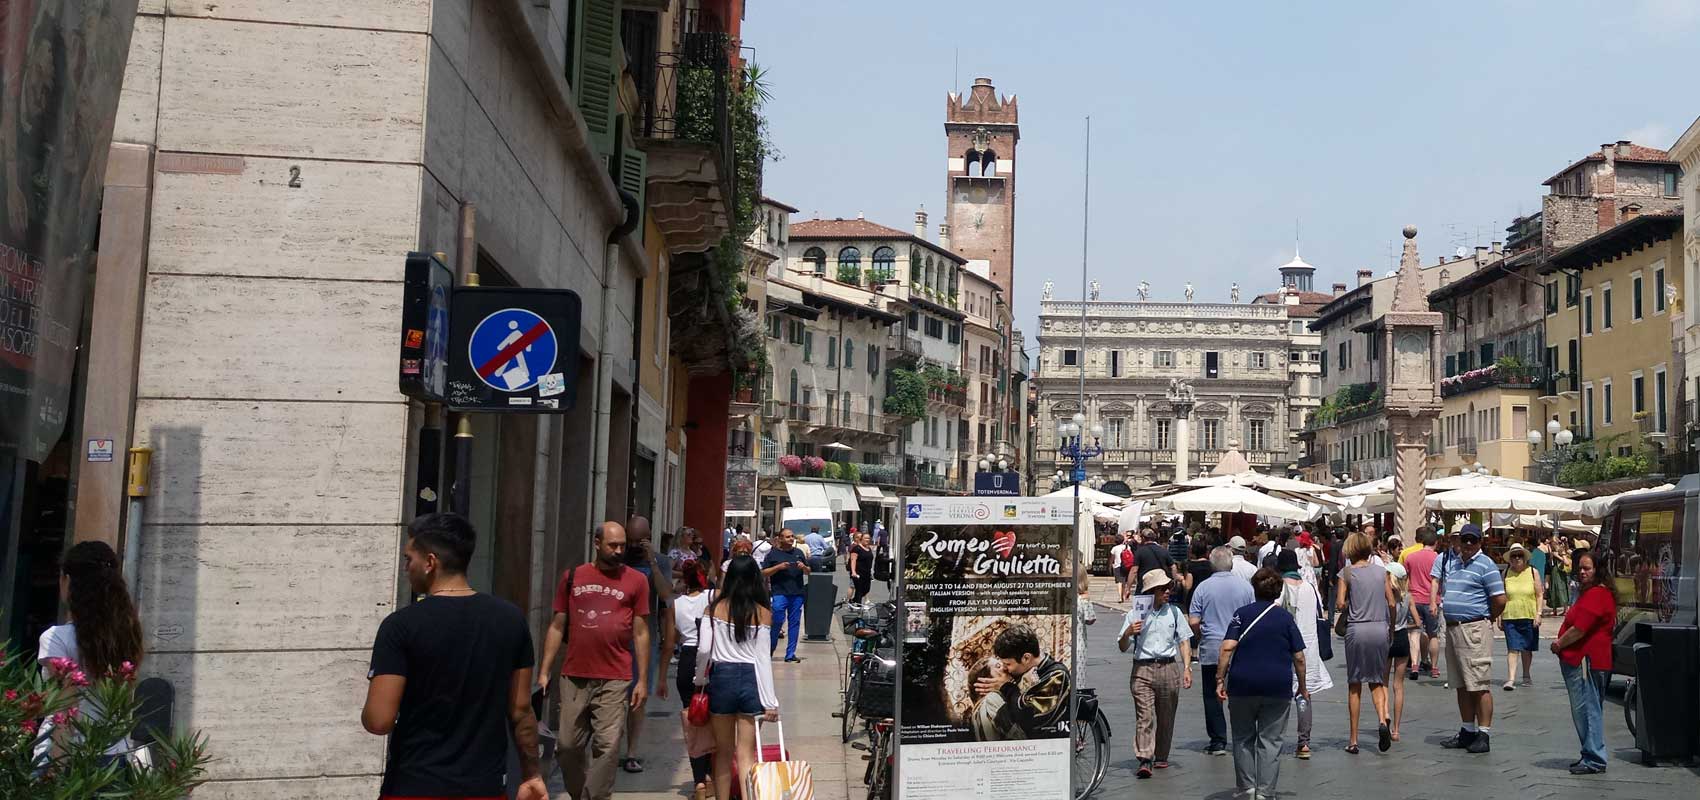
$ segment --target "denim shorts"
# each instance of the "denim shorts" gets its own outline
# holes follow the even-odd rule
[[[1515,620],[1505,620],[1504,629],[1506,646],[1508,651],[1519,652],[1536,652],[1539,648],[1539,631],[1533,619],[1519,619]]]
[[[1438,636],[1440,619],[1437,615],[1431,612],[1430,607],[1427,603],[1418,603],[1417,608],[1418,616],[1425,634],[1431,637]]]
[[[763,714],[765,710],[760,701],[754,665],[743,663],[714,663],[711,668],[708,686],[709,707],[712,714],[751,716]]]

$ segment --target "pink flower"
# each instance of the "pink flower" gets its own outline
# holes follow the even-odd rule
[[[32,719],[28,719],[21,723],[21,726],[25,733],[32,736],[36,734],[38,729],[38,724],[36,720]]]
[[[7,701],[16,701],[20,695],[16,689],[9,689],[5,691],[4,696]]]
[[[71,671],[66,678],[73,685],[79,687],[87,687],[90,683],[85,672],[79,669]]]

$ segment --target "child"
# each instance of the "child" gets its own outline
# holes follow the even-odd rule
[[[1408,573],[1402,565],[1396,562],[1389,562],[1385,567],[1394,581],[1395,610],[1392,620],[1393,632],[1390,641],[1389,677],[1387,683],[1391,708],[1390,730],[1392,741],[1399,741],[1399,731],[1405,695],[1404,685],[1411,658],[1409,630],[1420,628],[1416,615],[1415,605],[1410,594]]]

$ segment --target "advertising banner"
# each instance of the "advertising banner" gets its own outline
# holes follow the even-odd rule
[[[136,0],[0,0],[0,449],[14,450],[27,460],[43,461],[59,439],[68,415],[87,276],[91,275],[105,170],[137,5]]]
[[[1069,718],[1072,696],[1073,624],[1077,559],[1072,498],[974,498],[938,497],[905,499],[900,581],[903,654],[899,669],[899,800],[1005,800],[1071,800]]]

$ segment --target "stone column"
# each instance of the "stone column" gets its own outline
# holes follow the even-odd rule
[[[1434,419],[1432,414],[1419,414],[1415,416],[1399,416],[1388,419],[1393,443],[1393,472],[1396,490],[1393,531],[1404,541],[1415,541],[1417,528],[1422,525],[1425,517],[1423,484],[1425,479],[1427,443]]]
[[[1189,460],[1190,454],[1190,429],[1189,420],[1194,404],[1191,400],[1178,400],[1171,398],[1170,403],[1174,414],[1175,428],[1175,482],[1178,483],[1190,478]]]
[[[1421,281],[1415,226],[1403,229],[1405,241],[1390,309],[1376,323],[1382,335],[1380,364],[1382,384],[1386,388],[1384,411],[1394,446],[1393,468],[1395,503],[1395,530],[1404,542],[1414,541],[1415,531],[1423,519],[1425,452],[1430,429],[1443,406],[1435,388],[1433,343],[1442,322],[1442,315],[1428,310],[1427,293]]]

